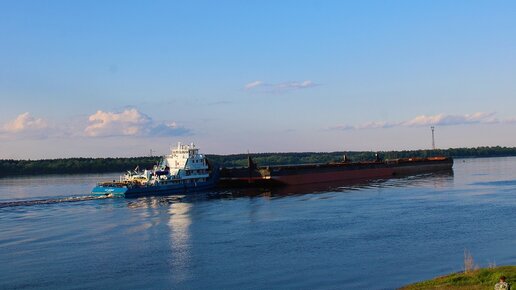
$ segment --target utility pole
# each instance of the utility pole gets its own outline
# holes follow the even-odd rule
[[[432,150],[435,150],[436,149],[435,144],[435,138],[434,133],[435,127],[433,126],[431,126],[432,138]]]

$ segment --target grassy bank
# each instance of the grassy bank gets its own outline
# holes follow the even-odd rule
[[[474,290],[487,289],[492,290],[498,281],[500,276],[502,275],[506,276],[508,284],[511,284],[512,290],[516,285],[516,266],[501,266],[499,267],[478,269],[467,273],[456,273],[413,284],[400,288],[404,290],[429,289],[463,289]]]

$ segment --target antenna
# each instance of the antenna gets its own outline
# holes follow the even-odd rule
[[[434,134],[435,128],[434,126],[429,127],[431,128],[432,136],[432,150],[435,150],[436,149],[435,144],[435,138]]]

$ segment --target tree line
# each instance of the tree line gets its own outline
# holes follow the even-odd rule
[[[489,157],[516,156],[516,147],[504,147],[497,146],[493,147],[459,148],[428,150],[384,151],[379,152],[361,151],[317,152],[282,153],[262,153],[250,154],[254,162],[261,166],[276,165],[284,165],[314,163],[322,163],[342,161],[345,156],[352,161],[361,161],[374,160],[377,152],[382,159],[389,159],[415,157],[447,156],[456,158],[465,157]],[[64,174],[123,172],[137,168],[135,167],[151,169],[159,161],[160,157],[130,157],[128,158],[76,158],[33,160],[0,160],[0,177],[23,175]],[[224,167],[235,167],[248,166],[248,154],[216,155],[210,154],[206,156],[212,164]]]

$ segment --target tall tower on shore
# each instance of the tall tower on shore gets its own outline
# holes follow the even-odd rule
[[[435,138],[434,134],[435,128],[434,126],[431,126],[432,138],[432,150],[433,150],[437,149],[435,147]]]

